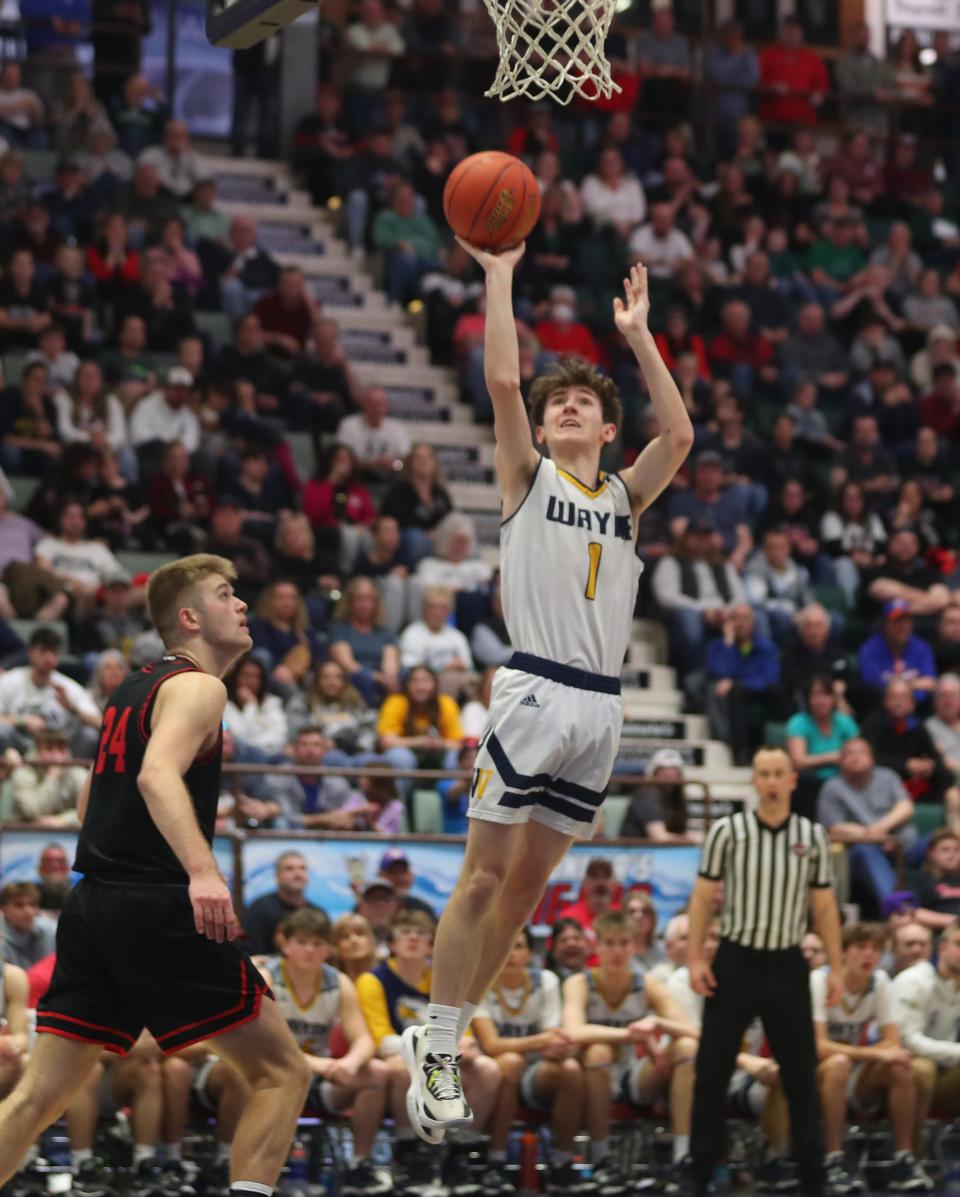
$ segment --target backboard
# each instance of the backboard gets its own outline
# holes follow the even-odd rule
[[[246,49],[265,39],[306,13],[318,7],[318,0],[207,0],[206,34],[209,40],[214,45],[238,49]]]

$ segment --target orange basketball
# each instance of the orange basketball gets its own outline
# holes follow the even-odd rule
[[[451,173],[446,182],[443,200],[445,215],[454,233],[480,249],[495,250],[508,248],[525,240],[539,217],[541,201],[539,189],[533,173],[521,160],[503,152],[485,151],[466,157]]]

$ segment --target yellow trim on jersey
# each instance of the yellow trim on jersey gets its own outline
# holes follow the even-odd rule
[[[632,974],[627,988],[617,1002],[611,1001],[604,988],[601,978],[601,971],[599,967],[592,967],[590,972],[593,979],[596,991],[605,1004],[611,1012],[619,1010],[624,1004],[629,996],[634,992],[633,985],[633,978]]]
[[[588,497],[594,499],[600,496],[607,489],[606,476],[601,470],[598,476],[599,486],[594,490],[592,490],[570,473],[558,466],[557,467],[557,473]]]
[[[305,1004],[301,1003],[290,975],[286,958],[281,958],[280,966],[281,976],[286,988],[298,1010],[302,1013],[308,1013],[313,1004],[323,991],[323,971],[321,965],[315,984],[313,992]]]

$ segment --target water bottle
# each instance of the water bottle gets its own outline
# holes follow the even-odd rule
[[[944,1127],[937,1141],[935,1154],[939,1159],[945,1192],[960,1195],[960,1128],[955,1123]]]
[[[535,1192],[539,1190],[539,1177],[537,1167],[538,1146],[536,1133],[530,1129],[522,1133],[520,1168],[520,1192]]]
[[[386,1131],[381,1129],[375,1137],[371,1153],[371,1159],[375,1165],[389,1168],[393,1158],[393,1147],[390,1135]]]
[[[716,1168],[714,1177],[715,1191],[719,1194],[727,1194],[731,1192],[731,1173],[727,1164],[723,1163]]]
[[[312,1190],[316,1197],[334,1197],[337,1192],[337,1176],[334,1161],[329,1155],[324,1155],[320,1167],[317,1184]]]
[[[309,1168],[309,1154],[305,1145],[300,1139],[294,1139],[289,1157],[281,1179],[280,1188],[285,1197],[310,1197]]]

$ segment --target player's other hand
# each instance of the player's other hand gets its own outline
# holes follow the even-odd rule
[[[829,1007],[839,1005],[843,998],[844,992],[844,986],[842,974],[837,970],[832,969],[827,973],[826,984],[826,1005]]]
[[[189,892],[197,932],[218,943],[235,939],[239,931],[239,923],[233,907],[231,892],[218,871],[196,874],[190,879]]]
[[[525,241],[516,246],[497,252],[480,249],[459,237],[456,239],[463,249],[480,264],[487,273],[492,269],[508,268],[513,271],[522,258],[525,250]]]
[[[713,996],[716,990],[716,981],[710,965],[704,960],[688,963],[689,978],[691,986],[696,993],[706,997]]]
[[[631,268],[629,277],[623,280],[624,298],[615,297],[613,301],[614,317],[617,328],[626,337],[637,335],[646,330],[650,306],[649,298],[647,269],[643,264],[638,263]]]

